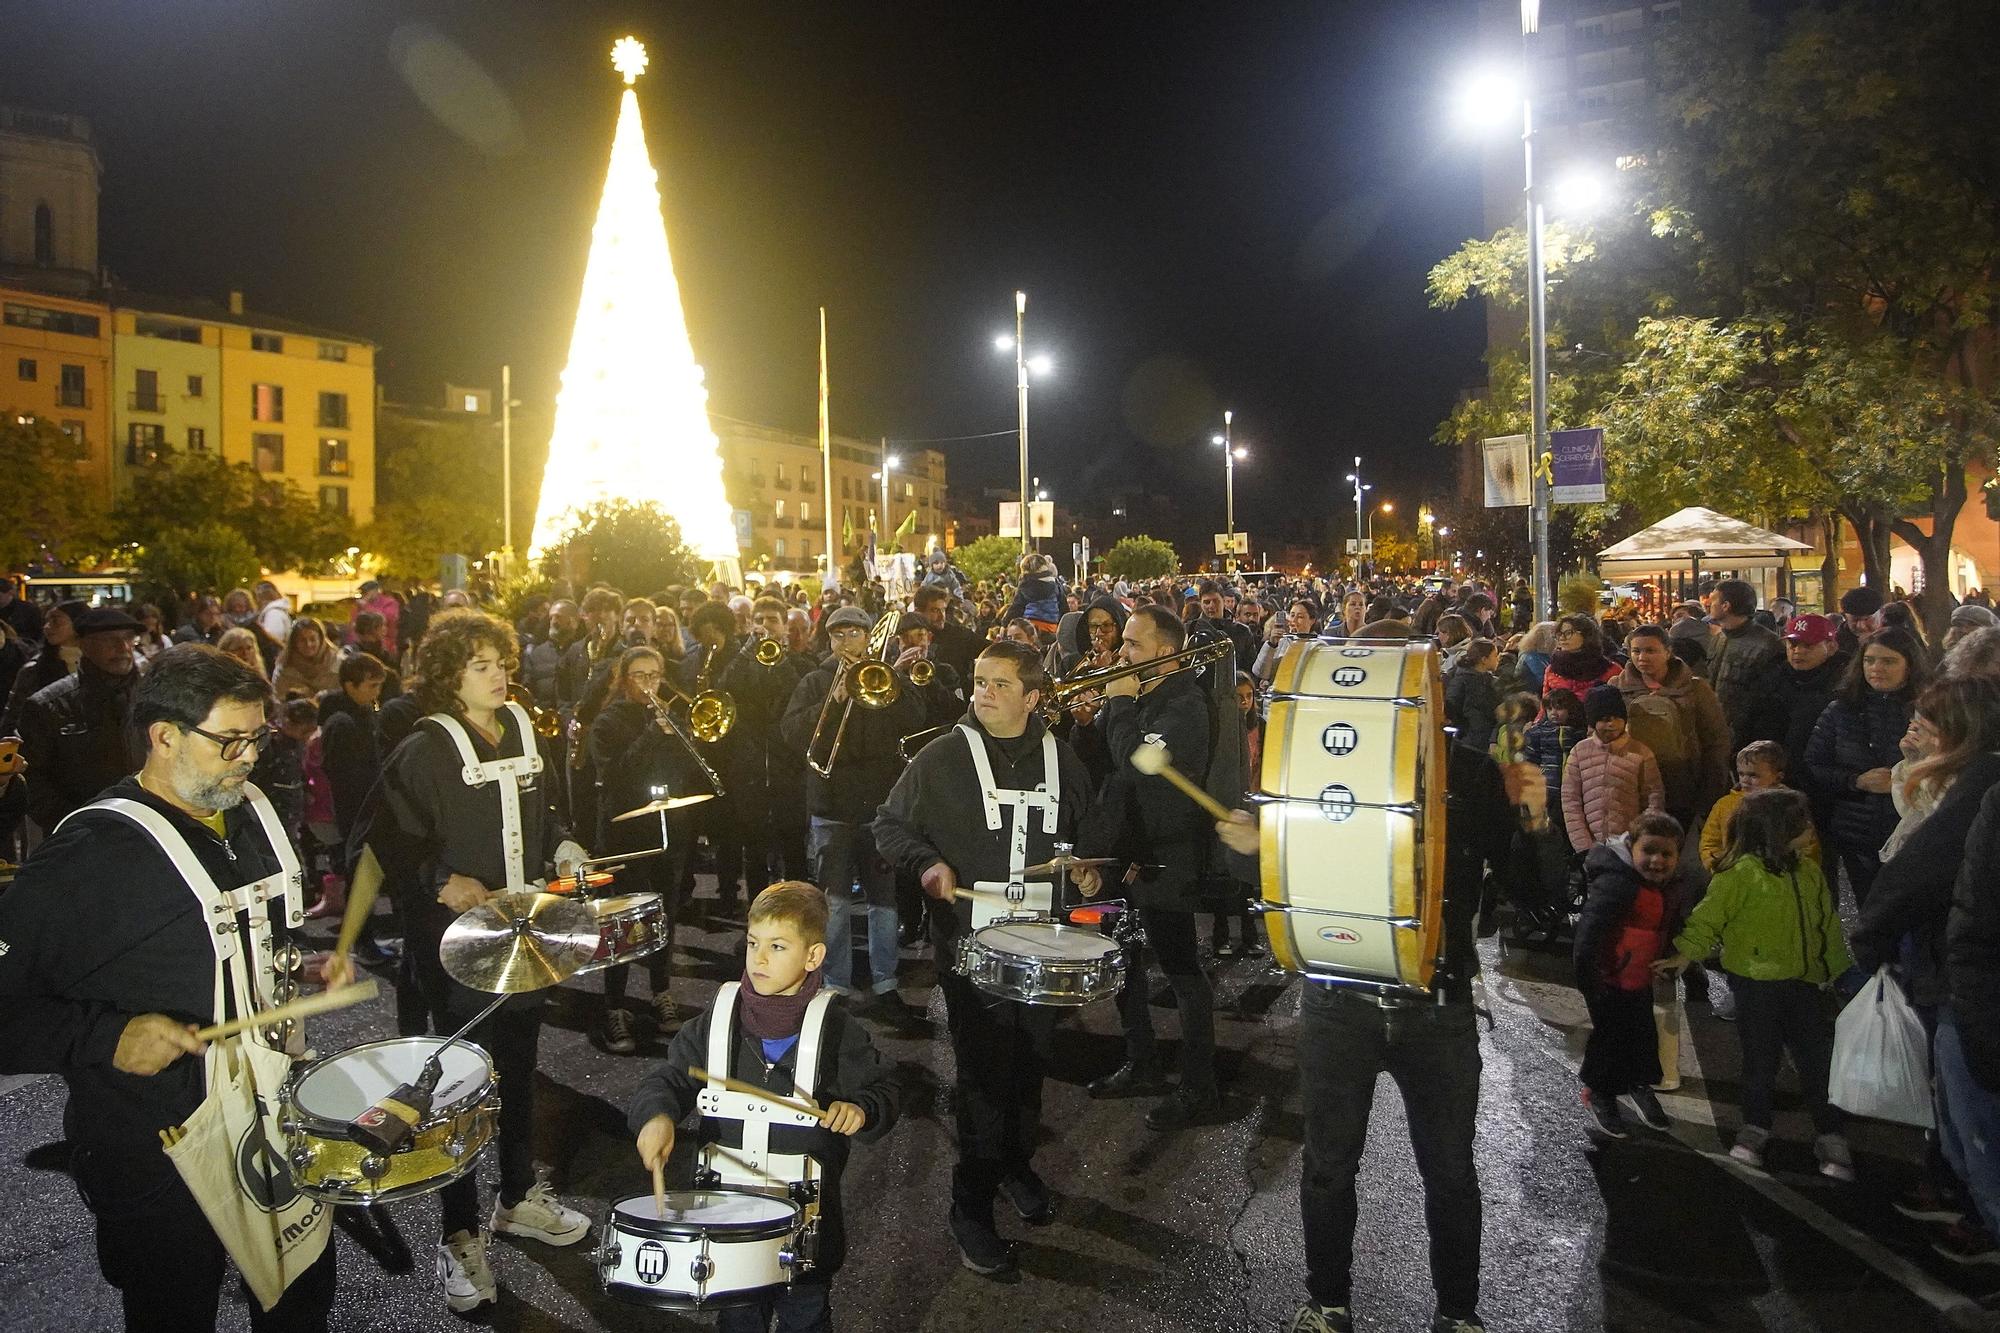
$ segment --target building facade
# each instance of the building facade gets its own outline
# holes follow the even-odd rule
[[[19,283],[37,289],[81,297],[90,295],[99,282],[97,230],[101,167],[85,117],[0,105],[0,283]]]
[[[172,452],[194,457],[219,456],[222,447],[221,418],[221,325],[135,309],[113,308],[113,368],[111,468],[120,490],[129,484],[134,469],[151,466]]]
[[[892,533],[913,513],[916,517],[913,533],[899,544],[906,550],[926,550],[934,539],[942,543],[945,525],[946,460],[940,451],[889,448],[842,436],[833,436],[833,492],[823,496],[823,462],[815,436],[714,416],[710,419],[720,442],[726,491],[737,518],[738,539],[746,568],[765,563],[774,569],[811,573],[827,555],[826,518],[832,512],[836,566],[865,551],[871,526],[878,523],[879,542],[886,546]],[[892,459],[885,516],[881,477],[885,453]]]
[[[109,385],[112,360],[112,311],[103,302],[79,299],[0,284],[0,412],[53,421],[72,442],[83,483],[108,502],[111,492]]]

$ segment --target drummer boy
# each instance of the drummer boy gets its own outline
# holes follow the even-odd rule
[[[678,1031],[664,1063],[644,1077],[628,1113],[641,1159],[650,1171],[662,1168],[674,1149],[676,1126],[700,1106],[698,1170],[728,1186],[791,1197],[818,1211],[812,1267],[780,1294],[761,1303],[720,1309],[720,1333],[805,1333],[830,1327],[829,1287],[846,1251],[840,1185],[852,1137],[870,1143],[888,1133],[899,1111],[891,1068],[873,1047],[865,1029],[822,985],[828,910],[824,892],[807,882],[778,881],[762,891],[749,908],[745,970],[740,982],[723,988],[712,1007]],[[721,1087],[717,1074],[797,1103],[809,1101],[824,1108],[824,1121]],[[689,1071],[698,1066],[712,1077],[700,1082]]]

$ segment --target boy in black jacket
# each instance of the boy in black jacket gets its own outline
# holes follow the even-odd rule
[[[777,1153],[809,1158],[817,1190],[818,1220],[813,1266],[779,1295],[758,1305],[723,1308],[719,1317],[719,1333],[765,1333],[775,1315],[775,1333],[813,1333],[830,1328],[829,1286],[844,1257],[844,1228],[839,1181],[848,1156],[848,1136],[872,1143],[887,1133],[897,1116],[897,1099],[891,1071],[872,1046],[865,1028],[838,1005],[814,1005],[822,987],[828,910],[824,893],[803,881],[780,881],[761,892],[748,910],[746,968],[738,990],[718,996],[718,1005],[679,1029],[665,1062],[643,1080],[628,1114],[641,1158],[649,1171],[665,1164],[673,1149],[676,1125],[694,1110],[704,1085],[689,1074],[691,1066],[710,1066],[710,1026],[718,1021],[732,1024],[729,1068],[711,1070],[792,1098],[806,1089],[830,1113],[821,1128],[771,1126],[768,1147],[774,1159],[751,1187],[785,1196],[796,1181],[784,1177]],[[704,1116],[697,1134],[702,1146],[741,1147],[745,1124],[725,1116]],[[816,1016],[823,1024],[816,1068],[801,1075],[795,1061]],[[735,1183],[729,1163],[742,1159],[717,1153],[725,1183]]]

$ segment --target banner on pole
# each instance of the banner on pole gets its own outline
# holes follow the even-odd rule
[[[1033,501],[1029,506],[1030,535],[1036,538],[1053,537],[1055,525],[1053,501]]]
[[[1019,538],[1022,534],[1021,527],[1020,502],[1001,502],[998,507],[997,535],[1004,537]]]
[[[1482,442],[1484,469],[1484,506],[1489,508],[1529,506],[1532,502],[1532,480],[1529,443],[1527,435],[1510,435],[1488,438]]]
[[[1213,533],[1213,546],[1215,554],[1231,554],[1245,556],[1249,555],[1249,533],[1239,532],[1232,535],[1225,533]]]
[[[1556,504],[1603,503],[1606,499],[1604,443],[1603,428],[1582,428],[1552,432],[1550,439],[1553,481],[1551,499]]]

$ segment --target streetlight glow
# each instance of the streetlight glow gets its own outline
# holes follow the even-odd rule
[[[1243,460],[1247,458],[1247,450],[1238,446],[1233,452],[1235,460]]]
[[[1224,436],[1218,434],[1211,437],[1211,444],[1217,446],[1222,446],[1226,443]]]
[[[1597,212],[1608,202],[1610,195],[1608,182],[1602,173],[1586,168],[1573,168],[1555,183],[1553,201],[1558,212],[1574,218],[1587,217]]]
[[[1012,351],[1015,345],[1015,340],[1012,335],[1003,334],[995,336],[994,347],[996,351]]]
[[[1053,368],[1052,359],[1046,355],[1036,355],[1029,357],[1026,364],[1029,371],[1037,376],[1049,374]]]
[[[1521,87],[1517,79],[1499,69],[1482,69],[1470,74],[1461,85],[1455,99],[1455,118],[1461,126],[1470,131],[1485,132],[1510,123],[1519,117],[1522,103]]]

